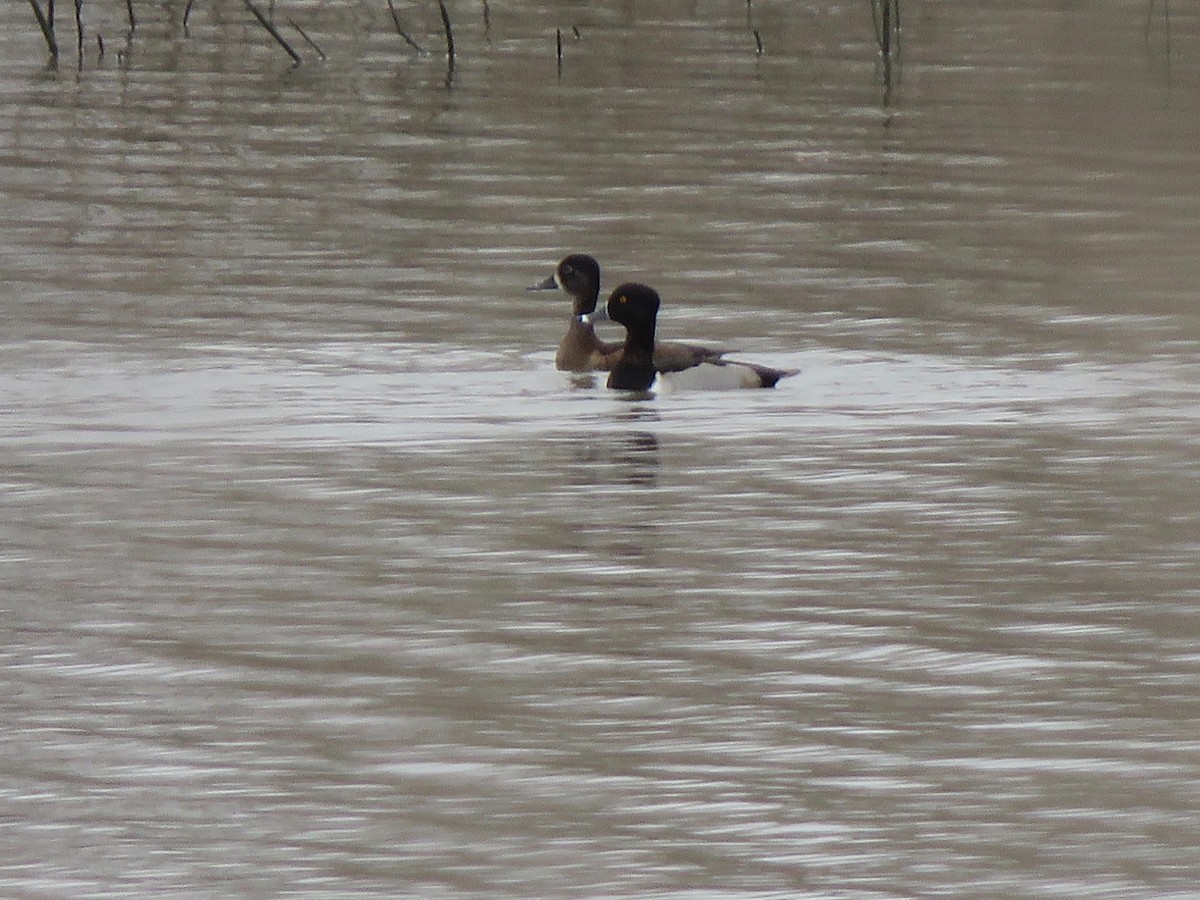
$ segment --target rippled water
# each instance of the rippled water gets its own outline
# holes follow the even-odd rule
[[[926,2],[904,7],[901,50],[886,88],[866,3],[490,4],[450,3],[460,53],[449,83],[431,10],[397,7],[430,54],[408,55],[382,7],[298,3],[287,8],[331,56],[295,69],[239,7],[197,4],[185,35],[181,4],[146,6],[128,43],[117,10],[85,8],[89,53],[48,70],[32,14],[14,7],[0,39],[0,397],[0,660],[0,889],[10,896],[1155,896],[1192,891],[1200,876],[1200,582],[1199,230],[1200,16],[1184,5]],[[803,370],[774,391],[680,394],[636,401],[552,369],[568,308],[563,295],[525,293],[567,251],[595,252],[615,282],[644,278],[664,293],[663,333],[723,342],[750,359]],[[554,58],[554,28],[567,34],[561,72]]]

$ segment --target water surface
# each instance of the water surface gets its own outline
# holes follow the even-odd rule
[[[1197,235],[1200,207],[1197,16],[1187,8],[1112,0],[1090,9],[1047,2],[907,5],[890,87],[873,44],[868,4],[685,3],[493,4],[486,31],[478,6],[451,3],[460,55],[449,80],[429,10],[398,8],[431,53],[409,54],[381,8],[296,4],[288,9],[331,56],[296,68],[240,10],[198,3],[185,34],[180,4],[145,8],[128,43],[116,14],[84,7],[108,49],[49,69],[30,13],[0,37],[0,311],[0,582],[3,588],[0,886],[15,896],[996,896],[1145,896],[1189,892],[1200,877],[1198,646],[1200,402]],[[552,369],[568,309],[564,296],[524,292],[570,250],[596,253],[609,283],[644,278],[664,294],[663,333],[722,342],[755,361],[803,370],[776,390],[631,399]],[[554,57],[554,28],[567,34],[561,71]]]

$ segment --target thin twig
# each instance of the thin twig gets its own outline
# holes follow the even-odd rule
[[[182,21],[183,28],[186,34],[188,27],[190,14],[193,8],[194,0],[187,0]]]
[[[84,37],[82,18],[82,0],[75,0],[74,4],[75,10],[75,19],[77,30],[77,51],[80,62],[82,62]]]
[[[288,22],[317,53],[322,60],[329,58],[324,52],[306,32],[303,28],[296,23],[293,19],[289,18]]]
[[[52,25],[38,4],[36,0],[29,0],[31,6],[47,44],[49,52],[52,58],[57,60],[59,53],[57,44]]]
[[[104,41],[102,35],[98,33],[97,36],[98,54],[100,59],[103,59],[105,52],[105,48]]]
[[[127,12],[130,25],[130,31],[132,32],[136,30],[136,24],[137,26],[132,0],[126,0]]]
[[[419,53],[424,54],[425,52],[422,47],[413,40],[405,31],[402,27],[396,10],[394,5],[393,0],[387,0],[389,9],[397,32],[411,47]]]
[[[753,29],[752,33],[756,44],[756,55],[761,56],[763,52],[763,45],[760,34],[758,29]]]
[[[302,59],[298,54],[283,37],[275,27],[251,0],[243,0],[244,5],[258,20],[292,58],[295,64],[300,66]]]
[[[445,33],[447,49],[448,67],[449,72],[452,73],[455,61],[455,48],[450,18],[444,0],[436,0],[442,19]]]
[[[872,18],[876,39],[881,52],[885,57],[892,55],[894,39],[898,39],[900,28],[900,5],[899,0],[870,0]]]
[[[891,51],[891,0],[883,0],[882,4],[881,21],[881,51],[886,61],[890,59]]]
[[[894,0],[882,0],[881,21],[881,49],[883,65],[884,91],[883,103],[886,108],[890,103],[892,84],[892,25],[891,16]]]

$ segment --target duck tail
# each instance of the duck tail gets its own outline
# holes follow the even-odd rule
[[[763,388],[773,388],[781,379],[800,374],[801,369],[778,369],[758,364],[738,361],[734,364],[750,369],[757,375]],[[727,364],[734,362],[726,360]]]

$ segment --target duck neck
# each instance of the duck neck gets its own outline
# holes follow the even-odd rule
[[[653,363],[654,333],[652,328],[645,332],[628,332],[621,356],[614,365],[608,381],[608,387],[626,390],[647,390],[654,381],[656,371]]]
[[[652,362],[655,339],[653,326],[651,328],[634,332],[628,332],[624,346],[625,350],[625,355]]]
[[[594,325],[589,321],[576,314],[571,317],[568,327],[568,333],[582,336],[587,335],[594,335]]]
[[[583,296],[573,296],[573,316],[577,321],[581,316],[590,314],[595,311],[597,303],[597,294],[590,297]]]

